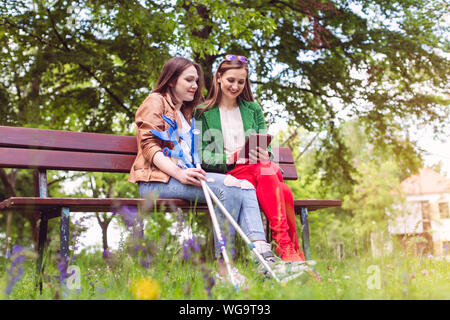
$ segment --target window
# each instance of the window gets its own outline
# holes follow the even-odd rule
[[[449,203],[447,202],[442,202],[440,203],[439,204],[439,209],[440,219],[448,219],[450,218],[449,207]]]

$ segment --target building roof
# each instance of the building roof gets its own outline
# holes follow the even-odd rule
[[[400,186],[404,192],[408,195],[417,195],[433,193],[450,193],[450,180],[440,175],[440,174],[429,168],[421,168],[418,174],[411,176],[403,181]]]

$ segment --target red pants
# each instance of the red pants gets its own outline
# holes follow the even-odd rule
[[[268,161],[263,161],[256,164],[238,164],[234,169],[227,173],[239,179],[244,179],[252,183],[256,190],[257,197],[261,208],[268,220],[272,232],[272,236],[276,243],[282,248],[291,242],[295,250],[300,251],[297,236],[297,231],[295,217],[293,194],[288,185],[283,182],[283,178],[280,169],[275,163]]]

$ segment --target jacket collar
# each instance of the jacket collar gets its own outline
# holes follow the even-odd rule
[[[251,121],[254,117],[254,111],[249,108],[248,108],[243,100],[239,99],[238,102],[239,102],[239,106],[242,119],[245,133],[249,132],[249,129],[252,129],[252,123]]]
[[[221,131],[222,131],[220,115],[220,111],[219,110],[218,105],[216,105],[204,113],[204,116],[209,128],[213,128],[218,129]]]
[[[204,113],[204,116],[209,128],[213,128],[218,129],[222,132],[220,113],[218,105],[216,105]],[[244,132],[248,132],[248,130],[252,128],[250,120],[254,117],[254,111],[248,108],[243,100],[239,99],[238,102],[244,128]]]
[[[164,95],[163,96],[168,103],[171,108],[175,110],[176,110],[171,98],[169,93],[167,93]]]

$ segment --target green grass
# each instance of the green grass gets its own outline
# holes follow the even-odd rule
[[[184,258],[184,247],[178,243],[179,238],[168,231],[173,222],[180,221],[180,216],[176,215],[171,218],[156,212],[149,216],[143,233],[133,233],[134,227],[123,234],[119,248],[108,261],[104,261],[102,252],[90,253],[82,251],[72,264],[79,269],[80,288],[71,290],[60,284],[57,254],[59,244],[59,240],[51,240],[45,255],[45,279],[42,294],[35,288],[35,262],[36,254],[30,250],[24,250],[23,274],[15,284],[9,295],[4,292],[11,282],[10,268],[17,255],[7,259],[0,257],[0,299],[45,299],[85,300],[114,299],[126,300],[140,298],[133,291],[134,284],[141,279],[153,279],[144,291],[152,297],[167,300],[205,300],[209,299],[272,300],[374,300],[382,299],[395,300],[429,299],[450,300],[450,259],[421,257],[413,253],[412,248],[400,249],[397,245],[392,254],[374,260],[366,250],[359,250],[341,261],[336,261],[332,252],[325,242],[315,241],[312,254],[316,260],[315,269],[320,275],[320,282],[311,278],[307,281],[293,280],[282,285],[271,279],[264,279],[257,271],[255,263],[243,241],[238,238],[236,266],[247,279],[247,284],[237,292],[229,285],[216,284],[211,287],[205,279],[213,277],[217,269],[216,263],[212,258],[212,246],[211,228],[198,227],[203,216],[196,216],[197,221],[193,221],[193,215],[188,215],[189,220],[182,222],[191,226],[200,250],[190,247],[189,258]],[[75,224],[71,234],[80,235]],[[142,262],[150,262],[143,266]]]
[[[42,295],[34,287],[34,276],[35,264],[31,258],[24,263],[24,274],[15,285],[9,297],[4,293],[9,280],[7,272],[12,262],[3,258],[0,263],[0,299],[134,299],[131,288],[134,281],[141,278],[151,278],[157,280],[161,286],[160,299],[170,300],[177,299],[260,299],[269,300],[312,299],[331,300],[354,299],[358,300],[369,299],[439,299],[447,300],[450,298],[450,263],[442,259],[421,258],[410,255],[398,255],[375,259],[368,257],[352,257],[338,262],[331,259],[319,259],[315,267],[320,274],[321,282],[310,280],[304,283],[294,280],[283,285],[271,280],[265,280],[257,273],[253,262],[241,259],[235,264],[248,279],[248,285],[236,292],[233,288],[216,284],[211,291],[212,297],[209,297],[204,285],[204,269],[214,274],[216,270],[215,262],[199,262],[197,256],[183,263],[178,248],[173,255],[168,251],[159,251],[153,258],[152,262],[148,268],[142,267],[138,262],[137,257],[129,254],[123,249],[117,253],[116,261],[112,266],[105,263],[100,252],[93,254],[82,253],[78,255],[75,263],[81,270],[81,287],[79,291],[61,288],[58,279],[59,272],[54,261],[48,262],[46,268],[46,280]]]

